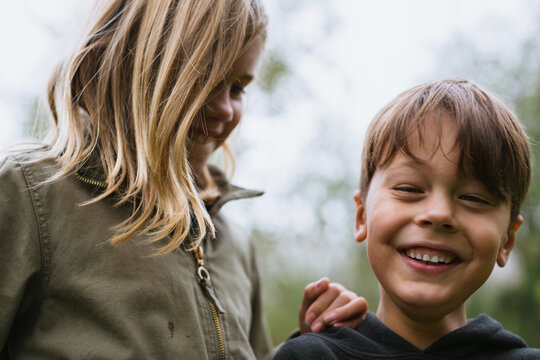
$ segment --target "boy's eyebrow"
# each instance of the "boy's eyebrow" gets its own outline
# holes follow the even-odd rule
[[[406,159],[402,159],[398,162],[393,162],[383,167],[388,171],[393,174],[398,175],[403,171],[407,169],[415,171],[430,171],[431,167],[427,162],[421,159],[415,159],[410,158]]]
[[[420,159],[408,159],[406,160],[401,160],[398,164],[401,166],[405,166],[414,169],[419,169],[417,168],[426,167],[425,162]]]

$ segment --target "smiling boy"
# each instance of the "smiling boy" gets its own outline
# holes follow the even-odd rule
[[[368,314],[366,321],[355,330],[335,327],[322,334],[303,335],[286,343],[277,355],[277,359],[540,359],[540,350],[528,348],[521,338],[503,329],[500,324],[486,315],[467,321],[465,301],[489,278],[495,264],[505,266],[516,241],[516,232],[523,221],[519,209],[525,198],[531,178],[530,153],[528,139],[515,116],[501,101],[470,81],[459,79],[448,79],[420,85],[403,93],[381,110],[370,125],[364,145],[360,188],[355,194],[356,210],[355,239],[359,242],[366,241],[369,262],[379,282],[380,301],[376,314]]]

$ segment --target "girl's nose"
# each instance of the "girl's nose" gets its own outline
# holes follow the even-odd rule
[[[416,224],[422,227],[432,227],[436,230],[450,232],[455,232],[458,228],[458,224],[455,217],[454,207],[454,203],[451,196],[433,194],[427,202],[425,202],[425,207],[415,218]]]
[[[209,100],[206,105],[207,109],[207,118],[214,119],[220,121],[231,121],[233,118],[233,107],[231,101],[230,93],[227,87],[223,85],[223,87],[214,93]]]

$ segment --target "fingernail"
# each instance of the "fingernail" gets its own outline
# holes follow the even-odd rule
[[[316,322],[311,328],[312,331],[314,332],[318,332],[322,330],[324,326],[323,325],[321,322]]]
[[[333,312],[326,314],[324,317],[325,322],[329,323],[329,324],[333,323],[336,319],[337,316],[336,316],[335,312]]]
[[[305,321],[306,325],[311,326],[311,325],[316,318],[316,314],[313,312],[311,312],[306,316]]]
[[[324,280],[324,278],[321,278],[318,282],[317,280],[316,287],[318,289],[321,287]]]

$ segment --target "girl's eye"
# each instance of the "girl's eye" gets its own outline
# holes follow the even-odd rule
[[[245,89],[243,86],[237,85],[232,85],[231,88],[230,93],[231,91],[231,95],[235,96],[239,96],[244,94],[245,93]]]
[[[460,199],[470,202],[483,205],[490,205],[490,202],[484,198],[480,196],[471,194],[460,195]]]
[[[406,193],[417,194],[421,194],[424,192],[421,190],[411,185],[400,185],[394,187],[393,190],[400,192]]]

